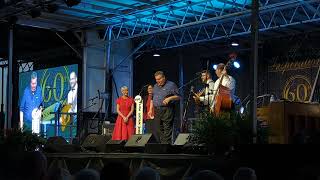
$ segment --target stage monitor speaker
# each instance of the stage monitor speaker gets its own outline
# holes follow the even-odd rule
[[[124,152],[124,148],[125,142],[124,140],[114,140],[110,139],[107,143],[105,147],[105,152],[111,153],[112,152]]]
[[[79,152],[81,151],[81,147],[79,145],[75,145],[69,144],[68,143],[64,138],[60,136],[55,136],[57,137],[50,137],[47,141],[47,142],[44,147],[44,151],[50,153],[64,153]]]
[[[155,142],[155,139],[152,134],[136,134],[138,135],[133,135],[128,141],[125,145],[126,150],[129,152],[144,152],[144,149],[147,143],[151,143]]]
[[[53,137],[48,138],[47,142],[45,143],[48,144],[63,145],[65,145],[69,143],[61,136],[55,136]]]
[[[103,152],[105,151],[105,147],[107,143],[111,138],[111,136],[107,136],[94,134],[91,134],[87,136],[82,144],[82,147],[85,149],[90,151]]]
[[[188,143],[190,138],[190,134],[188,133],[180,133],[177,137],[174,143],[174,145],[181,146],[182,146]]]
[[[151,142],[155,140],[152,134],[136,134],[138,135],[133,135],[128,141],[125,145],[125,147],[145,147],[146,144]]]

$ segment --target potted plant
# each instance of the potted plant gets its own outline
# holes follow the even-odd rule
[[[35,151],[35,150],[40,148],[46,143],[46,139],[43,138],[35,134],[30,131],[25,131],[23,132],[19,129],[8,129],[5,131],[1,132],[0,139],[0,146],[1,146],[9,152],[16,152],[31,151]]]
[[[236,113],[222,113],[218,115],[220,116],[215,116],[208,112],[203,112],[200,119],[196,123],[194,127],[191,139],[195,144],[205,144],[208,149],[208,153],[223,154],[231,149],[236,145],[241,144],[247,144],[252,143],[252,136],[253,138],[252,129],[252,122],[248,116],[241,116]]]

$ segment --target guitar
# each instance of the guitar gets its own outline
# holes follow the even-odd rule
[[[66,126],[70,124],[71,122],[71,116],[69,114],[65,114],[68,113],[71,108],[71,105],[69,104],[65,104],[67,105],[64,105],[61,111],[61,113],[62,113],[60,117],[61,129],[64,133]]]
[[[197,105],[201,105],[202,102],[200,100],[200,96],[202,96],[204,94],[205,90],[206,89],[203,89],[196,93],[195,91],[194,93],[194,89],[192,86],[191,90],[190,90],[193,95],[194,95],[193,98],[196,104]]]

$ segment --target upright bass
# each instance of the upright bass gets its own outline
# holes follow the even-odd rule
[[[218,86],[214,93],[213,97],[214,107],[210,109],[211,113],[212,113],[215,115],[219,115],[219,114],[222,110],[229,111],[232,109],[232,103],[231,91],[229,88],[222,85],[224,78],[230,78],[226,73],[227,67],[228,69],[230,65],[235,59],[236,58],[231,58],[223,68],[221,76],[218,80]]]

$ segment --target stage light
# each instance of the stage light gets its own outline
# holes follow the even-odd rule
[[[160,57],[160,54],[154,53],[156,54],[153,54],[154,57]]]
[[[215,70],[217,69],[217,65],[215,63],[213,66],[214,71]]]
[[[232,41],[231,46],[235,47],[239,46],[239,43],[235,42],[233,42]]]
[[[239,67],[240,69],[240,66],[239,62],[235,61],[234,60],[233,66],[234,64],[234,67],[238,69]]]
[[[71,7],[77,5],[82,1],[80,0],[64,0],[64,1],[68,7]]]

